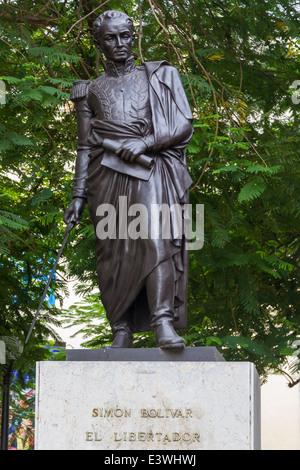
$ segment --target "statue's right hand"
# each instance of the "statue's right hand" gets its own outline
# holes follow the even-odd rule
[[[84,207],[86,202],[85,199],[76,197],[78,198],[74,198],[72,202],[67,209],[65,213],[64,220],[65,223],[68,224],[72,223],[75,224],[79,224],[79,223],[81,219]]]

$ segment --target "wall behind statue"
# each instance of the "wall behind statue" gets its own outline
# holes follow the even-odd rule
[[[276,375],[272,375],[266,384],[261,387],[262,445],[262,450],[300,450],[300,384],[292,388],[288,388],[286,379],[282,376]]]

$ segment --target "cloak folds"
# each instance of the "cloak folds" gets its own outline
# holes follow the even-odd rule
[[[184,237],[176,238],[176,228],[171,217],[171,234],[169,239],[151,239],[151,205],[166,204],[170,207],[175,204],[182,206],[188,202],[188,189],[192,181],[187,170],[185,156],[185,149],[193,133],[192,116],[177,70],[164,61],[145,64],[149,82],[149,99],[152,119],[134,119],[127,121],[107,121],[95,118],[90,121],[90,131],[87,147],[92,155],[89,159],[88,172],[86,179],[86,193],[90,212],[96,233],[97,272],[102,301],[111,325],[128,318],[133,332],[152,330],[145,288],[145,279],[158,264],[167,259],[172,259],[175,273],[175,296],[174,300],[175,314],[174,328],[180,329],[186,327],[186,302],[188,259]],[[128,138],[142,138],[149,143],[149,155],[154,158],[150,178],[146,181],[122,172],[115,171],[100,164],[102,157],[96,150],[99,137],[114,140],[120,144]],[[102,239],[97,236],[97,225],[102,218],[97,210],[102,204],[109,204],[115,207],[118,233],[118,224],[126,211],[135,204],[142,204],[147,208],[149,233],[148,237],[133,239],[129,236]]]

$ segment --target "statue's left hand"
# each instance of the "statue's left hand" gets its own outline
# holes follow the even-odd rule
[[[118,156],[126,161],[134,162],[133,161],[140,155],[146,152],[147,148],[146,144],[143,140],[139,139],[132,139],[125,141],[122,146],[117,152]]]

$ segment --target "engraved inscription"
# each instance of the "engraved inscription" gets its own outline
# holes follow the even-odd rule
[[[191,408],[143,408],[137,409],[125,408],[115,405],[116,406],[98,407],[93,408],[91,414],[93,418],[98,418],[95,422],[101,421],[103,426],[103,420],[107,422],[112,422],[116,419],[119,421],[124,419],[124,423],[129,423],[131,418],[136,418],[141,419],[141,423],[147,423],[147,429],[130,429],[116,431],[112,428],[110,437],[111,441],[118,442],[152,442],[165,444],[175,442],[187,443],[200,442],[200,433],[190,429],[186,430],[186,424],[183,429],[168,429],[168,423],[174,422],[173,426],[176,422],[176,427],[188,423],[192,424],[195,413]],[[85,434],[86,441],[102,441],[101,431],[92,431],[87,431]],[[166,426],[165,432],[157,432],[154,428],[156,423],[163,423],[165,419]],[[149,424],[155,425],[149,429]],[[107,432],[105,434],[107,438]]]
[[[191,418],[192,416],[192,410],[190,409],[183,409],[185,410],[177,409],[168,409],[168,408],[163,410],[159,409],[141,409],[141,417],[144,418]]]
[[[200,442],[200,433],[192,433],[186,432],[182,433],[178,432],[174,432],[167,434],[160,432],[152,433],[154,432],[126,432],[120,433],[114,432],[114,441],[132,441],[163,442],[163,443],[183,441],[186,442],[196,442],[194,441]]]
[[[126,417],[131,417],[131,409],[111,408],[94,408],[93,411],[92,416],[95,417],[102,417],[106,418],[113,417],[119,418]]]

